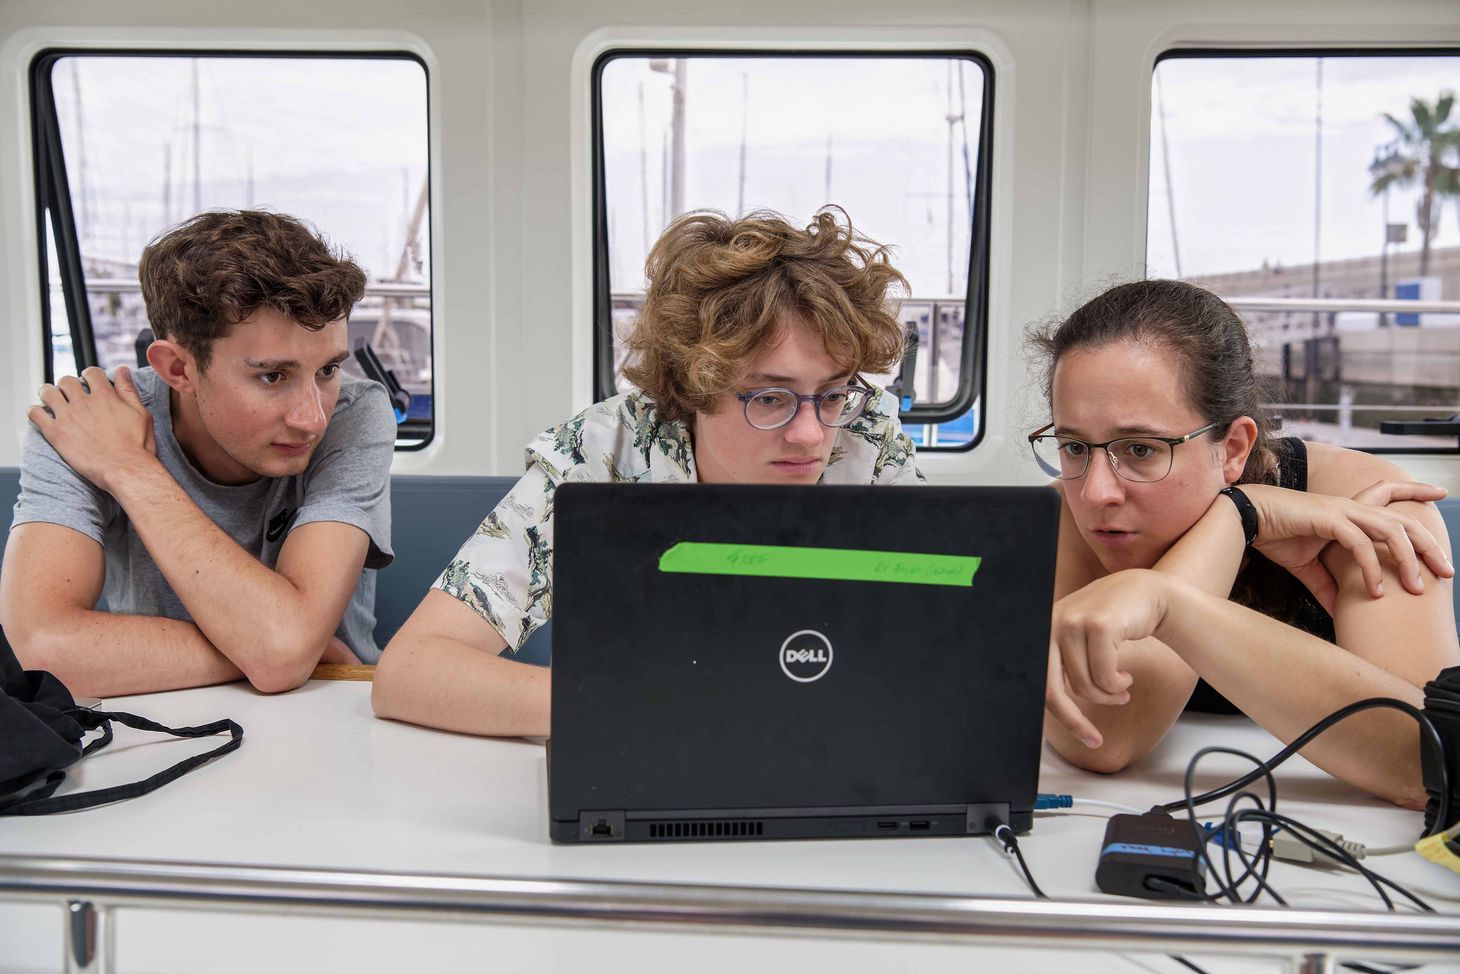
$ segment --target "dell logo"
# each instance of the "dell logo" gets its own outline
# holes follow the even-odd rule
[[[829,640],[819,632],[807,629],[792,633],[781,646],[778,656],[781,669],[792,680],[803,683],[814,682],[826,674],[832,663],[833,651]]]

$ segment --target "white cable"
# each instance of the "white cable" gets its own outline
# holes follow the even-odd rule
[[[1407,853],[1415,851],[1415,842],[1372,849],[1365,849],[1362,855],[1356,856],[1356,858],[1384,856]],[[1460,822],[1444,832],[1447,838],[1452,839],[1460,835]]]
[[[1369,857],[1385,856],[1411,852],[1414,852],[1414,843],[1398,845],[1373,849],[1367,849],[1365,854]]]
[[[1065,813],[1074,811],[1082,807],[1107,809],[1122,813],[1138,815],[1144,814],[1146,810],[1111,802],[1101,800],[1078,798],[1071,798],[1072,807],[1058,807],[1038,810],[1036,814],[1055,813]]]
[[[1144,814],[1146,810],[1107,801],[1081,798],[1073,798],[1073,805],[1077,807],[1084,806],[1106,808],[1129,814]]]

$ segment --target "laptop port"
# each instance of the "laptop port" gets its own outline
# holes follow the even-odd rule
[[[910,821],[909,826],[910,830],[917,831],[926,831],[931,829],[931,822],[926,820],[922,820],[920,821]]]
[[[877,828],[880,830],[887,830],[889,831],[898,829],[898,823],[895,821],[877,821]]]
[[[580,841],[622,841],[626,836],[624,815],[622,811],[597,810],[579,813],[578,836]]]

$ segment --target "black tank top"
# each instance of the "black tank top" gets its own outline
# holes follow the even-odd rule
[[[1231,600],[1333,643],[1337,640],[1331,616],[1296,577],[1255,551],[1249,551],[1247,561],[1234,582]],[[1294,490],[1307,491],[1307,446],[1296,437],[1278,439],[1272,446],[1278,460],[1278,486]],[[1201,712],[1224,714],[1241,713],[1235,706],[1203,680],[1199,681],[1185,709]],[[1248,647],[1248,651],[1259,652],[1261,647]]]

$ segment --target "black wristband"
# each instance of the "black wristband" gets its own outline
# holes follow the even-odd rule
[[[1258,517],[1255,507],[1242,490],[1234,486],[1229,486],[1222,489],[1219,493],[1230,498],[1237,509],[1242,525],[1246,546],[1250,547],[1257,537],[1259,526]]]

